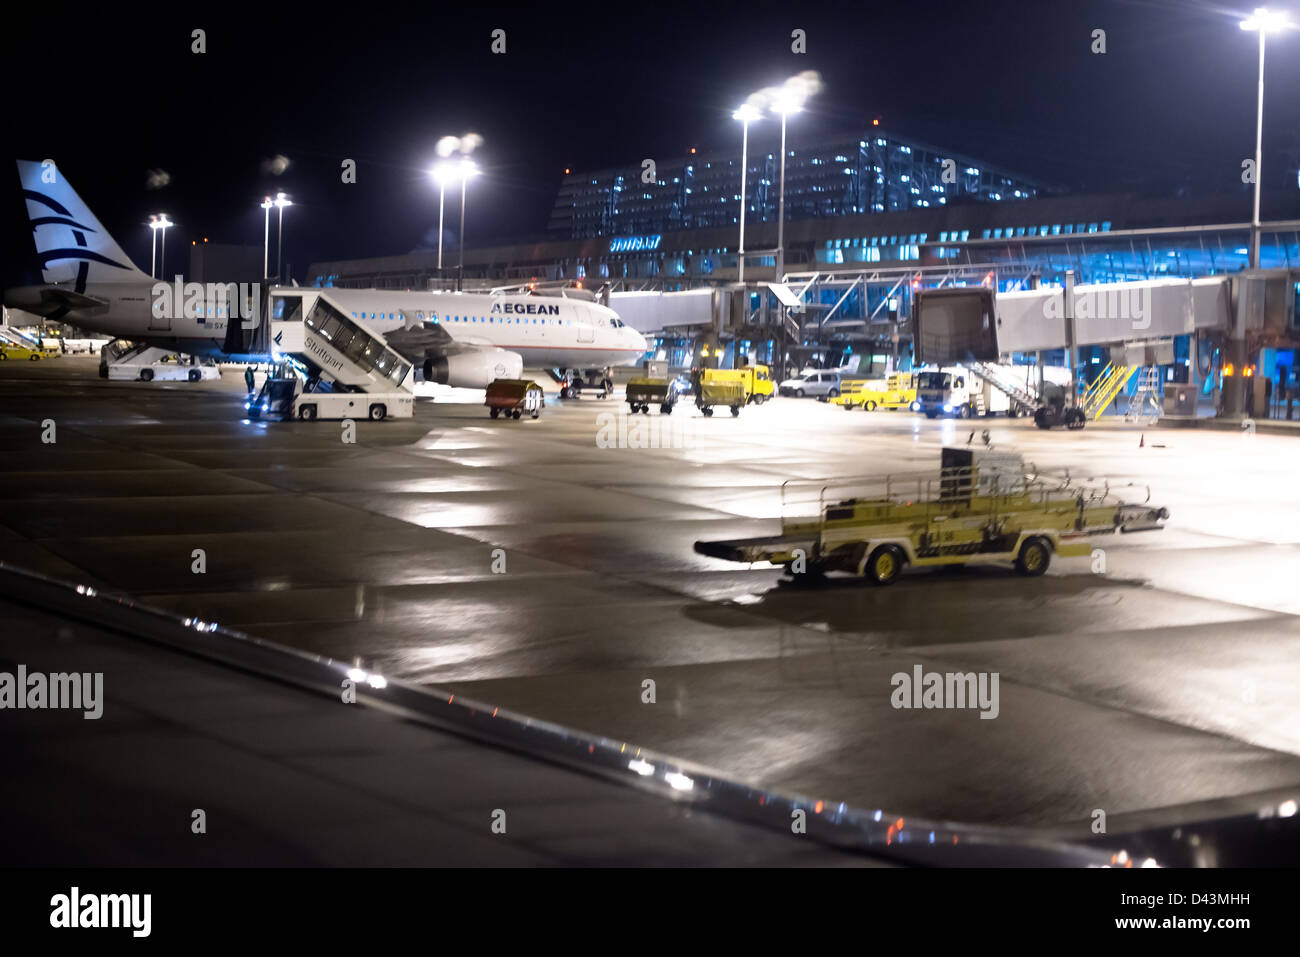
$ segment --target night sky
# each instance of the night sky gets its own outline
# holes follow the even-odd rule
[[[748,93],[806,68],[821,72],[825,89],[792,124],[792,132],[860,130],[878,115],[884,128],[1075,190],[1240,191],[1240,162],[1254,151],[1257,40],[1235,24],[1254,2],[1232,7],[1201,2],[1019,2],[678,5],[646,1],[587,6],[547,3],[516,10],[489,4],[468,5],[470,13],[364,4],[301,5],[292,14],[234,5],[141,5],[137,15],[36,3],[4,15],[5,122],[10,158],[54,159],[106,226],[147,271],[149,258],[148,213],[165,211],[179,224],[167,237],[172,253],[194,241],[262,243],[261,197],[283,188],[297,203],[285,216],[285,258],[301,281],[310,261],[403,253],[436,242],[437,192],[427,174],[439,136],[475,131],[485,138],[475,157],[486,170],[470,187],[469,245],[542,236],[564,167],[639,166],[640,159],[736,145],[740,130],[729,114]],[[1265,185],[1283,187],[1283,151],[1300,148],[1300,34],[1299,30],[1269,39],[1265,128]],[[5,202],[3,282],[39,281],[13,166]],[[263,163],[279,153],[292,162],[282,176],[267,174]],[[191,29],[207,30],[207,54],[191,54]],[[340,183],[340,162],[357,160],[357,185]],[[793,28],[807,30],[807,55],[790,52]],[[507,54],[490,53],[491,31],[507,30]],[[170,174],[168,186],[151,190],[145,183],[153,168]],[[1095,28],[1107,31],[1107,54],[1089,51]],[[777,127],[768,122],[750,131],[759,148]]]

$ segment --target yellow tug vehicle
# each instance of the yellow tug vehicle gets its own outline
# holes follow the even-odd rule
[[[905,567],[986,563],[1013,563],[1020,575],[1039,576],[1047,571],[1052,555],[1085,556],[1091,553],[1090,536],[1160,529],[1170,514],[1166,508],[1149,506],[1149,488],[1133,485],[1114,487],[1104,480],[1076,480],[1067,473],[1044,475],[1027,466],[1019,454],[976,448],[943,448],[940,471],[861,479],[793,480],[782,485],[782,532],[776,536],[694,543],[697,554],[743,563],[767,562],[784,566],[792,574],[845,571],[883,585],[892,584]],[[1138,492],[1146,493],[1140,505],[1123,500],[1121,493],[1136,498]]]
[[[848,410],[860,408],[870,411],[881,409],[911,409],[916,401],[916,390],[913,373],[892,373],[885,379],[854,379],[843,381],[841,395],[828,399],[830,403]]]

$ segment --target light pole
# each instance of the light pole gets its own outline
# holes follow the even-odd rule
[[[458,270],[457,287],[459,293],[462,289],[464,263],[465,231],[466,188],[468,179],[479,172],[477,165],[471,160],[465,157],[460,161],[458,174],[460,178],[462,188],[460,230],[460,253]]]
[[[1257,128],[1254,179],[1254,205],[1252,223],[1249,268],[1255,269],[1259,268],[1261,223],[1260,218],[1260,207],[1264,78],[1265,38],[1268,32],[1279,32],[1292,26],[1287,13],[1270,11],[1266,8],[1257,8],[1250,17],[1240,22],[1239,26],[1243,30],[1259,32],[1259,69],[1257,103]]]
[[[269,213],[274,204],[269,195],[260,206],[264,211],[264,256],[263,279],[265,280],[269,275]]]
[[[160,243],[159,279],[165,277],[165,233],[166,229],[174,225],[172,221],[168,220],[164,212],[157,217],[156,223],[151,223],[152,227],[163,231]]]
[[[806,100],[820,88],[820,81],[815,72],[807,71],[789,79],[775,91],[773,109],[781,115],[781,153],[778,207],[778,230],[776,260],[776,277],[779,282],[784,276],[784,246],[783,237],[784,215],[784,195],[786,156],[786,131],[788,114],[801,111]]]
[[[733,113],[733,118],[742,122],[742,158],[739,231],[738,279],[742,286],[744,282],[745,250],[744,243],[746,214],[747,144],[748,127],[749,123],[760,118],[762,114],[752,103],[747,102]]]
[[[148,224],[151,230],[151,278],[156,278],[157,249],[158,231],[160,224],[156,215],[150,215]]]
[[[440,279],[443,266],[443,237],[445,202],[445,191],[447,180],[454,176],[450,163],[440,162],[430,172],[439,184],[440,197],[439,204],[438,246],[437,267]]]
[[[282,271],[283,223],[283,213],[285,207],[293,205],[292,201],[288,199],[285,193],[279,191],[273,204],[278,207],[278,216],[279,220],[277,234],[277,283],[283,282]]]

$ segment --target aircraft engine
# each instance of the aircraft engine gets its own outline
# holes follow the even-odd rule
[[[424,377],[426,381],[462,388],[485,388],[492,380],[500,378],[516,379],[522,376],[522,357],[517,353],[501,349],[484,349],[426,359],[424,366]]]

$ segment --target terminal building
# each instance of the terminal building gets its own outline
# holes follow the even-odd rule
[[[751,150],[746,192],[745,284],[739,284],[739,156],[695,154],[658,166],[653,184],[641,184],[639,165],[565,176],[545,236],[528,241],[465,250],[464,288],[577,283],[609,300],[627,322],[652,338],[652,354],[678,367],[697,363],[703,350],[729,364],[742,355],[774,365],[783,374],[792,367],[836,364],[855,351],[905,368],[908,363],[910,298],[915,289],[979,283],[1004,292],[1065,283],[1067,271],[1078,284],[1229,275],[1248,268],[1252,203],[1250,187],[1211,195],[1071,194],[980,161],[878,132],[791,146],[787,158],[783,272],[776,276],[776,170],[771,152]],[[312,265],[307,281],[315,285],[399,289],[449,288],[458,280],[455,266],[438,273],[434,251]],[[1300,271],[1300,189],[1263,193],[1259,267]],[[1284,379],[1294,366],[1294,350],[1271,348],[1258,356],[1259,374]],[[673,300],[674,311],[639,296],[693,290],[712,294]],[[1195,359],[1195,343],[1183,336],[1171,379]],[[945,160],[954,160],[956,176],[944,176]],[[1080,361],[1090,365],[1104,357],[1083,354]]]
[[[978,201],[993,202],[1034,197],[1045,187],[1027,178],[911,139],[888,136],[877,128],[870,132],[837,136],[806,143],[787,144],[784,199],[786,221],[891,212],[944,206],[951,202]],[[685,157],[647,169],[637,166],[567,174],[561,185],[548,227],[551,235],[573,239],[654,234],[700,229],[739,227],[741,154],[723,153],[697,154],[693,148]],[[744,202],[748,224],[775,223],[779,210],[780,147],[749,150]]]

